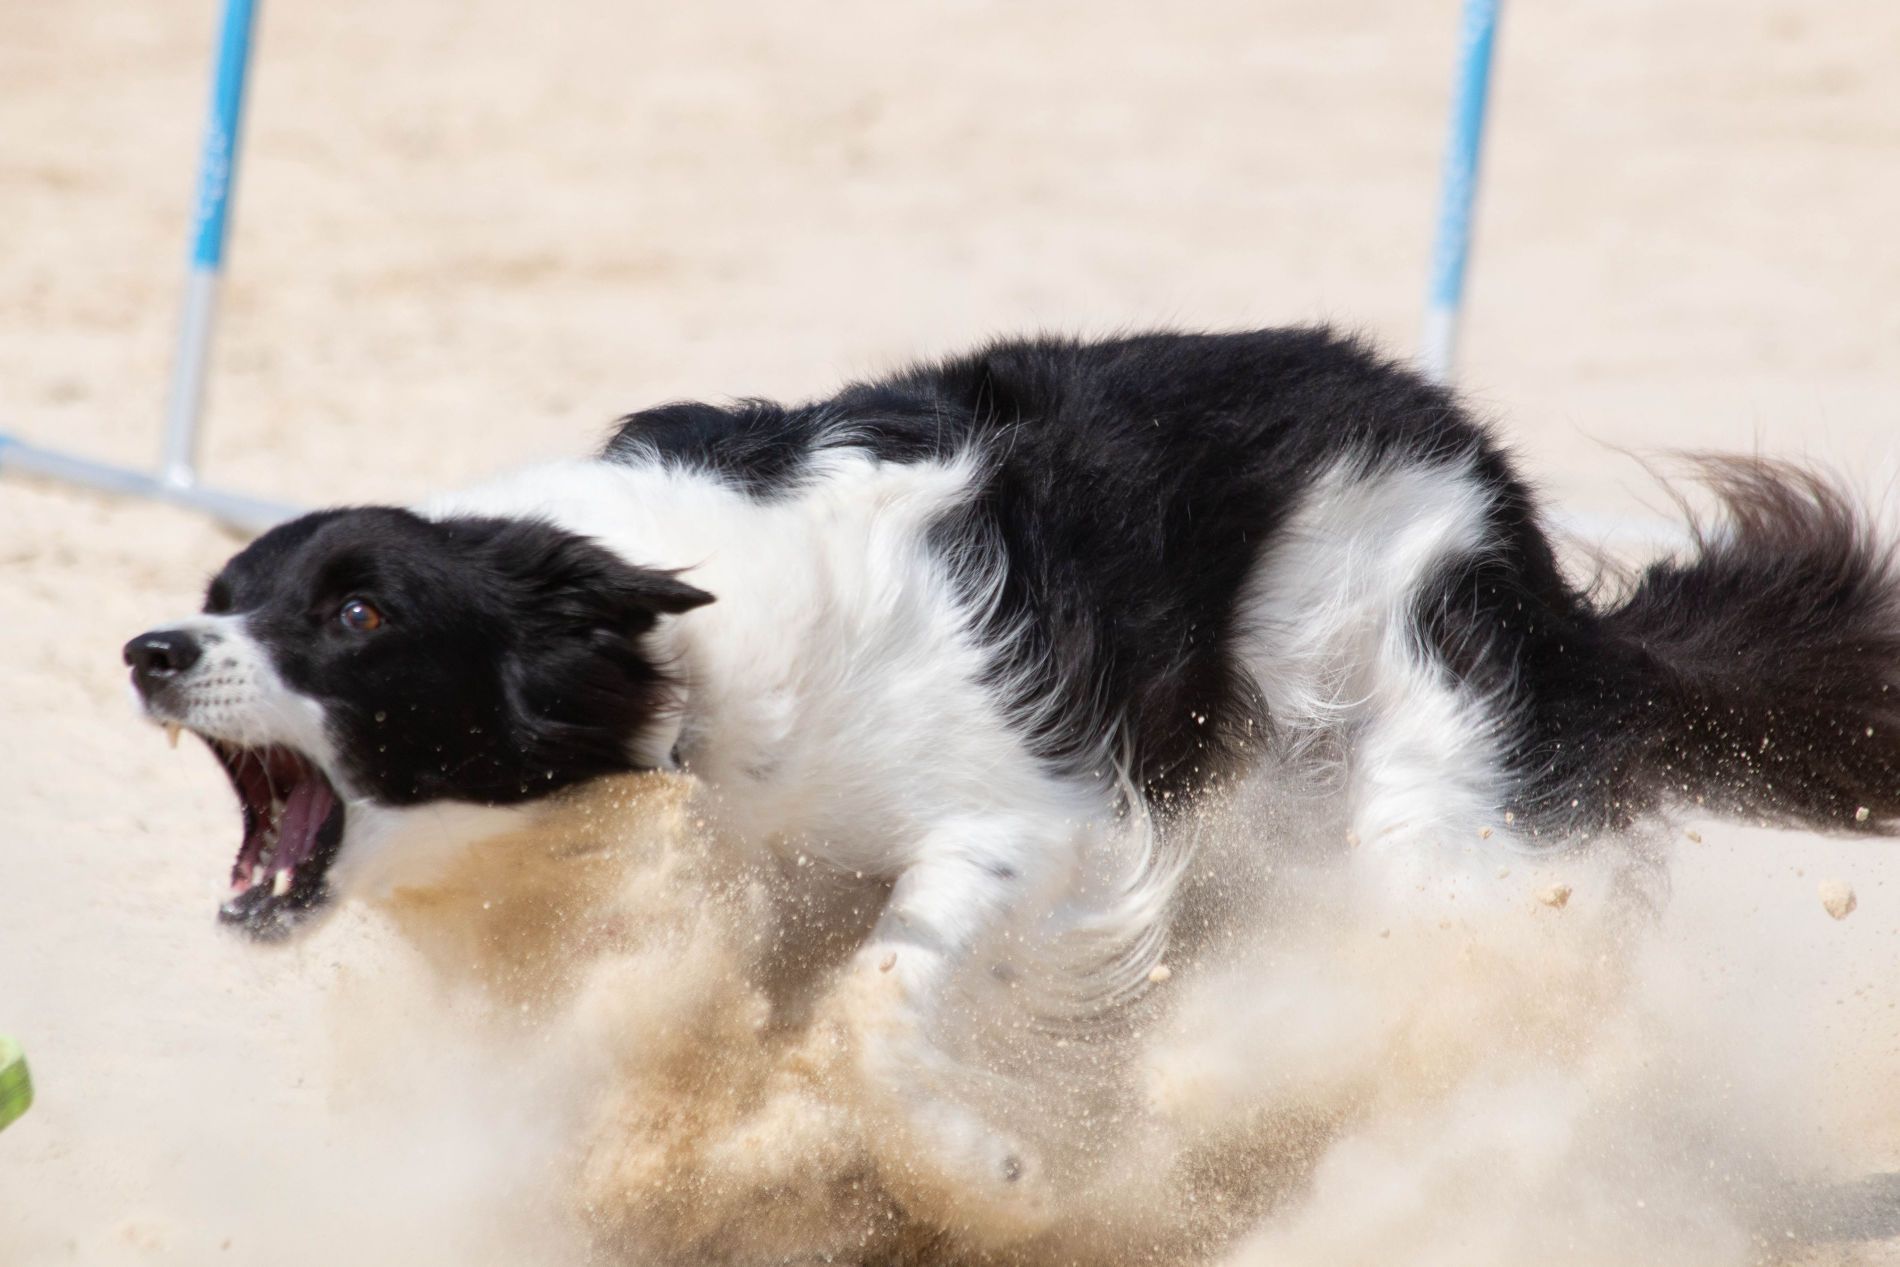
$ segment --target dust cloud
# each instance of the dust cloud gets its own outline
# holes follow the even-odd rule
[[[897,1126],[859,1069],[865,986],[841,966],[882,894],[866,885],[802,903],[794,886],[746,872],[700,830],[691,785],[653,776],[613,782],[571,799],[545,831],[483,845],[442,889],[401,893],[382,909],[414,956],[408,974],[338,975],[330,999],[348,1103],[315,1166],[361,1168],[353,1219],[381,1220],[409,1262],[562,1261],[699,1264],[785,1261],[1066,1264],[1711,1264],[1839,1260],[1825,1244],[1875,1227],[1835,1186],[1891,1164],[1900,1059],[1893,1016],[1844,1010],[1826,985],[1832,922],[1811,895],[1763,915],[1756,873],[1713,844],[1622,840],[1559,856],[1485,852],[1485,888],[1403,902],[1369,896],[1343,831],[1323,806],[1244,799],[1176,825],[1194,840],[1172,941],[1142,995],[1094,1022],[1044,1023],[1012,1005],[1009,988],[964,989],[951,1045],[961,1058],[1007,1075],[971,1078],[958,1094],[1037,1155],[1023,1192],[965,1191]],[[416,1155],[378,1151],[394,1120]],[[1538,898],[1555,884],[1572,892],[1560,908]],[[1801,981],[1828,997],[1776,992]]]

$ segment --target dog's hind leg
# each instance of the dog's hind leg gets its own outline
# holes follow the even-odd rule
[[[1407,893],[1443,869],[1442,864],[1495,818],[1505,791],[1495,690],[1460,673],[1431,645],[1420,624],[1421,604],[1462,561],[1487,557],[1492,535],[1487,524],[1497,492],[1467,459],[1365,469],[1348,463],[1319,476],[1261,559],[1244,601],[1251,644],[1244,654],[1280,740],[1296,758],[1308,750],[1346,753],[1350,820],[1362,867],[1376,886]]]
[[[1375,890],[1409,902],[1420,888],[1455,896],[1467,894],[1514,834],[1505,824],[1501,802],[1507,790],[1494,701],[1451,676],[1414,649],[1396,649],[1382,661],[1350,747],[1347,793],[1350,830],[1358,868]],[[1474,848],[1481,835],[1500,839],[1482,851]]]

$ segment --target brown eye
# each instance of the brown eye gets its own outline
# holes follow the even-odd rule
[[[383,617],[374,607],[361,600],[351,600],[343,605],[337,617],[344,627],[353,631],[364,632],[378,629],[383,623]]]

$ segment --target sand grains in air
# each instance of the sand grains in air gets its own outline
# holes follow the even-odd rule
[[[1554,909],[1561,909],[1567,905],[1573,891],[1568,884],[1557,882],[1540,888],[1534,893],[1537,901]]]
[[[1835,920],[1843,920],[1857,909],[1857,897],[1851,885],[1844,881],[1829,879],[1819,882],[1818,891],[1824,909]]]

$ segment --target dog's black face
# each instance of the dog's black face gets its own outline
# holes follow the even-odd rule
[[[274,529],[231,560],[210,585],[202,616],[134,638],[125,653],[149,715],[205,736],[227,768],[244,809],[245,831],[223,917],[261,936],[279,936],[326,897],[329,866],[350,847],[352,817],[441,801],[490,806],[515,804],[594,777],[637,768],[669,706],[670,683],[639,642],[661,617],[708,603],[713,597],[663,572],[635,567],[584,538],[539,522],[497,519],[427,520],[398,509],[368,508],[312,514]]]
[[[287,687],[320,703],[344,773],[356,788],[388,805],[448,799],[493,804],[523,800],[598,775],[627,770],[635,735],[662,703],[666,682],[636,644],[661,614],[685,611],[712,598],[667,574],[632,567],[582,538],[540,523],[504,520],[427,521],[400,510],[365,509],[312,515],[272,531],[230,561],[208,589],[206,614],[244,616],[252,635],[268,648]]]

